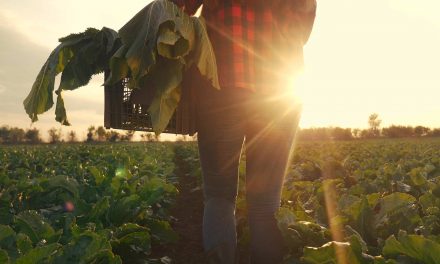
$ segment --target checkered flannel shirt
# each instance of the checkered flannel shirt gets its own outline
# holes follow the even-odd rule
[[[285,85],[286,78],[291,78],[303,68],[303,46],[308,39],[313,25],[316,9],[316,0],[281,0],[275,8],[272,1],[252,0],[239,1],[235,0],[207,0],[218,2],[216,8],[204,8],[202,14],[206,21],[209,36],[213,46],[217,62],[220,87],[225,88],[239,88],[248,89],[253,91],[270,92]],[[184,9],[190,15],[194,14],[203,3],[203,0],[173,0],[176,4]]]

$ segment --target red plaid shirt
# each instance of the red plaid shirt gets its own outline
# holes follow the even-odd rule
[[[316,0],[283,0],[275,7],[272,1],[256,0],[245,0],[246,4],[242,4],[235,0],[207,0],[219,3],[213,8],[204,8],[203,15],[207,23],[208,33],[216,55],[220,86],[224,88],[241,88],[264,92],[271,92],[275,89],[281,89],[286,85],[286,81],[300,71],[303,65],[303,46],[308,39],[314,22],[316,7]],[[178,5],[185,8],[186,13],[194,14],[201,5],[204,0],[172,0]]]

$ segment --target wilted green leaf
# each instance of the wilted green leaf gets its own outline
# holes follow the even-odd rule
[[[89,27],[85,32],[78,34],[73,34],[60,39],[61,44],[56,48],[52,52],[41,70],[34,83],[31,91],[24,101],[24,106],[27,113],[34,123],[38,119],[37,115],[43,113],[50,109],[53,105],[53,95],[55,78],[59,73],[63,72],[62,78],[58,92],[58,97],[56,113],[56,120],[68,126],[64,103],[61,96],[61,90],[73,90],[88,83],[91,76],[103,71],[107,67],[112,48],[117,37],[116,32],[108,28],[104,28],[100,31]]]
[[[196,40],[196,47],[194,48],[194,52],[191,56],[190,60],[194,62],[200,72],[211,84],[215,88],[220,89],[218,78],[217,67],[215,55],[210,41],[207,33],[205,21],[204,21],[203,17],[198,18],[192,17],[194,25]]]
[[[194,39],[194,31],[193,26],[188,15],[186,14],[172,2],[167,0],[156,0],[149,4],[120,29],[119,32],[122,42],[127,48],[126,52],[124,56],[131,72],[131,76],[135,81],[135,88],[143,88],[138,85],[138,81],[148,74],[156,62],[158,56],[157,51],[157,45],[159,29],[162,25],[162,33],[175,32],[176,36],[181,36],[183,42],[188,41],[188,49],[182,54],[186,55],[190,50],[193,45]],[[159,36],[160,40],[165,38]],[[174,42],[179,44],[179,41]]]
[[[64,100],[62,96],[62,92],[63,91],[59,90],[55,93],[57,93],[57,99],[55,111],[55,120],[62,124],[63,125],[70,126],[70,124],[68,120],[67,119],[67,115],[65,107]]]
[[[183,58],[189,51],[189,42],[187,39],[183,38],[179,31],[175,31],[174,26],[174,22],[168,21],[160,25],[158,34],[157,43],[157,48],[158,54],[168,59],[174,59]]]
[[[163,94],[158,92],[148,110],[151,116],[152,123],[153,125],[153,129],[156,134],[157,135],[164,131],[168,124],[180,100],[181,92],[180,86],[166,94]]]

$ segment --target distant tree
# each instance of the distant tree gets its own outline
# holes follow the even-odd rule
[[[8,138],[9,143],[15,144],[24,142],[25,136],[25,132],[23,129],[15,127],[14,127],[10,129],[9,134],[9,140]]]
[[[61,129],[52,128],[48,130],[49,138],[49,142],[53,144],[54,143],[59,143],[61,140],[62,134]]]
[[[77,142],[77,136],[75,131],[73,130],[71,130],[68,134],[68,141],[72,143],[75,142]]]
[[[9,127],[7,126],[3,126],[1,127],[0,128],[0,143],[8,143],[9,139]]]
[[[117,131],[111,130],[106,132],[106,140],[109,142],[115,142],[119,140],[121,136],[120,135]]]
[[[336,128],[332,128],[331,135],[332,139],[337,140],[349,140],[353,139],[353,135],[351,129],[352,128],[346,128],[334,127]]]
[[[379,115],[376,113],[374,113],[370,115],[368,121],[369,126],[371,135],[372,137],[376,137],[380,136],[380,132],[379,128],[381,124],[382,120],[379,119]]]
[[[300,129],[299,133],[298,134],[298,138],[302,140],[321,140],[330,139],[331,137],[331,131],[327,128],[308,128],[306,129]]]
[[[34,129],[29,129],[25,132],[25,136],[26,142],[33,144],[36,144],[41,143],[40,132],[37,128],[32,128]]]
[[[105,141],[106,139],[106,130],[103,126],[99,126],[95,131],[95,135],[96,135],[98,141]]]
[[[390,126],[382,129],[382,133],[385,137],[394,138],[406,137],[410,137],[414,136],[414,128],[410,126],[402,126],[392,125]]]
[[[93,142],[94,140],[95,127],[94,126],[90,126],[87,130],[88,130],[86,141],[87,142]]]
[[[432,130],[429,135],[435,137],[440,137],[440,128],[436,128]]]
[[[422,126],[416,126],[414,129],[414,134],[419,137],[426,136],[429,134],[430,130],[430,128]]]

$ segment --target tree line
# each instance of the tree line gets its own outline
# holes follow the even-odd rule
[[[374,113],[369,116],[368,123],[368,128],[364,129],[353,128],[328,127],[300,129],[298,133],[298,140],[346,140],[361,139],[384,138],[400,138],[423,137],[440,137],[440,128],[431,128],[423,126],[411,126],[393,125],[381,128],[382,119],[381,121],[378,114]]]
[[[300,129],[298,133],[298,140],[348,140],[361,139],[384,138],[433,137],[440,137],[440,128],[430,128],[423,126],[409,126],[393,125],[381,128],[381,121],[377,113],[369,116],[367,129],[332,127],[324,127]],[[101,126],[97,127],[91,126],[87,129],[86,138],[83,140],[79,139],[76,132],[72,130],[63,135],[61,129],[52,128],[47,131],[48,139],[47,143],[56,143],[67,142],[71,143],[80,142],[128,142],[133,140],[135,131],[129,131],[121,132],[114,130],[108,130]],[[23,144],[21,143],[34,144],[43,143],[40,131],[36,128],[29,129],[25,130],[17,127],[2,126],[0,129],[0,144]],[[150,132],[141,132],[140,136],[140,140],[145,141],[159,141],[160,137]],[[182,136],[178,136],[177,141],[188,141],[195,140],[197,137]]]
[[[94,142],[128,142],[133,140],[135,131],[130,131],[120,132],[113,130],[108,130],[101,126],[97,127],[91,126],[87,129],[86,138],[83,140],[78,137],[76,132],[72,130],[64,134],[61,129],[52,128],[47,131],[48,140],[44,141],[40,130],[36,128],[26,129],[15,127],[10,127],[5,125],[0,128],[0,144],[28,144],[51,143],[68,143],[85,142],[89,143]],[[146,141],[158,141],[160,138],[153,133],[144,132],[140,136],[141,140]]]

